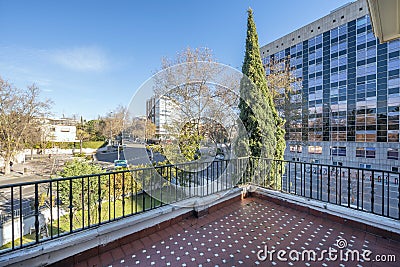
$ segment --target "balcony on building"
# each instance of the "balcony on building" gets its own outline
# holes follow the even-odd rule
[[[356,251],[360,254],[371,250],[370,254],[353,265],[369,266],[376,255],[383,255],[389,260],[400,259],[400,189],[399,185],[400,173],[392,171],[255,158],[236,158],[134,169],[83,176],[1,186],[2,196],[8,196],[8,212],[4,211],[1,218],[2,227],[0,265],[23,266],[240,266],[254,266],[260,264],[282,265],[276,254],[271,255],[268,251],[304,251],[315,250],[316,256],[321,256],[321,251],[331,248],[339,252]],[[308,266],[316,263],[312,258],[298,259],[292,258],[283,264],[296,265],[300,262]],[[322,253],[319,264],[332,264],[332,259]],[[24,199],[24,192],[32,192],[32,198]],[[337,260],[333,264],[346,264]]]

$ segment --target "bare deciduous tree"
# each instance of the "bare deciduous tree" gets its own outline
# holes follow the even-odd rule
[[[145,136],[144,136],[146,140],[154,138],[156,131],[156,126],[152,121],[147,119],[145,122]]]
[[[209,132],[216,129],[216,126],[235,124],[237,120],[227,114],[237,107],[238,100],[238,96],[231,88],[238,88],[240,79],[237,77],[230,77],[216,61],[209,49],[195,49],[187,48],[173,60],[163,59],[162,64],[162,71],[156,77],[154,91],[156,96],[162,97],[166,97],[174,103],[174,112],[171,116],[171,122],[167,129],[180,147],[181,152],[187,160],[192,160],[202,141],[207,137],[214,136]],[[230,120],[229,124],[226,120]]]
[[[111,138],[110,143],[115,137],[119,137],[118,138],[122,136],[122,132],[124,128],[124,119],[127,111],[126,107],[122,106],[119,106],[110,112],[104,117],[101,119],[104,123],[101,123],[102,127],[102,134],[107,137]],[[127,121],[126,118],[125,121]]]
[[[139,139],[144,140],[146,131],[145,129],[146,125],[146,119],[144,118],[138,117],[134,117],[130,123],[128,124],[130,125],[126,125],[125,128],[126,133],[130,135],[133,139]]]
[[[24,90],[17,88],[6,81],[0,78],[0,155],[4,158],[5,166],[5,174],[10,174],[10,162],[17,152],[25,148],[25,144],[33,137],[31,134],[32,129],[37,128],[40,123],[39,119],[47,114],[51,104],[49,100],[42,101],[39,96],[39,88],[33,84]]]

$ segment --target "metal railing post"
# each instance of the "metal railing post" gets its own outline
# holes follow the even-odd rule
[[[98,223],[100,226],[101,222],[101,201],[102,203],[101,194],[101,182],[100,175],[98,175],[97,177],[98,183],[97,181],[98,185],[98,201],[97,199],[98,205]]]
[[[374,193],[375,193],[374,189],[375,175],[374,171],[372,171],[371,189],[371,212],[374,213]]]
[[[11,220],[12,228],[11,226],[12,234],[12,248],[13,250],[15,246],[14,241],[15,238],[14,237],[15,235],[14,234],[15,230],[14,227],[14,223],[15,217],[14,219],[15,214],[14,209],[14,186],[12,186],[10,187],[11,199]],[[21,241],[19,242],[22,242],[22,238]]]
[[[70,218],[69,224],[70,232],[74,231],[73,230],[73,203],[72,205],[73,198],[73,194],[72,179],[73,178],[69,179],[69,220]]]
[[[309,187],[310,193],[309,197],[310,195],[310,199],[312,199],[312,195],[313,187],[312,189],[313,179],[313,171],[312,162],[310,165],[310,185]]]

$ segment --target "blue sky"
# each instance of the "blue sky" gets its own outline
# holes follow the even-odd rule
[[[302,1],[284,0],[276,1],[252,0],[156,1],[93,1],[44,1],[0,0],[0,76],[18,87],[25,87],[33,83],[37,84],[42,91],[42,96],[53,100],[52,112],[54,117],[77,115],[89,119],[106,114],[120,105],[128,106],[130,100],[138,88],[160,68],[161,57],[172,58],[179,52],[188,47],[209,47],[219,62],[229,65],[240,70],[243,61],[245,42],[247,9],[250,5],[253,9],[261,46],[278,38],[327,14],[332,10],[351,1],[347,0],[306,0]],[[138,107],[138,113],[145,113],[143,99],[143,107]]]

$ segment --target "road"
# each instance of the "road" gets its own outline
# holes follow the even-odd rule
[[[140,144],[128,143],[124,149],[124,151],[120,151],[120,159],[124,159],[126,158],[131,165],[151,164],[144,145]],[[20,197],[20,187],[6,187],[0,190],[0,214],[6,214],[10,213],[12,204],[11,201],[12,189],[13,191],[13,205],[15,210],[19,209]],[[49,179],[48,176],[44,177],[36,175],[26,176],[15,173],[14,177],[4,178],[0,184],[7,185],[19,183],[39,181],[45,179]],[[98,152],[95,156],[97,163],[108,169],[113,169],[114,162],[118,157],[117,151],[112,151],[104,153]],[[35,195],[35,185],[27,185],[22,187],[22,204],[23,208],[29,207],[30,203],[33,203]],[[39,191],[38,194],[39,198],[42,193],[47,193],[49,185],[40,183],[38,186]],[[157,162],[165,160],[163,156],[155,153],[153,160]]]
[[[120,152],[120,160],[127,160],[129,165],[149,165],[153,162],[160,162],[165,160],[165,157],[158,153],[153,153],[153,161],[150,161],[149,156],[147,152],[144,144],[140,144],[136,143],[126,142],[123,148]],[[105,153],[99,152],[96,153],[96,158],[99,163],[105,163],[112,167],[113,162],[118,158],[118,153],[115,148],[114,151]]]

